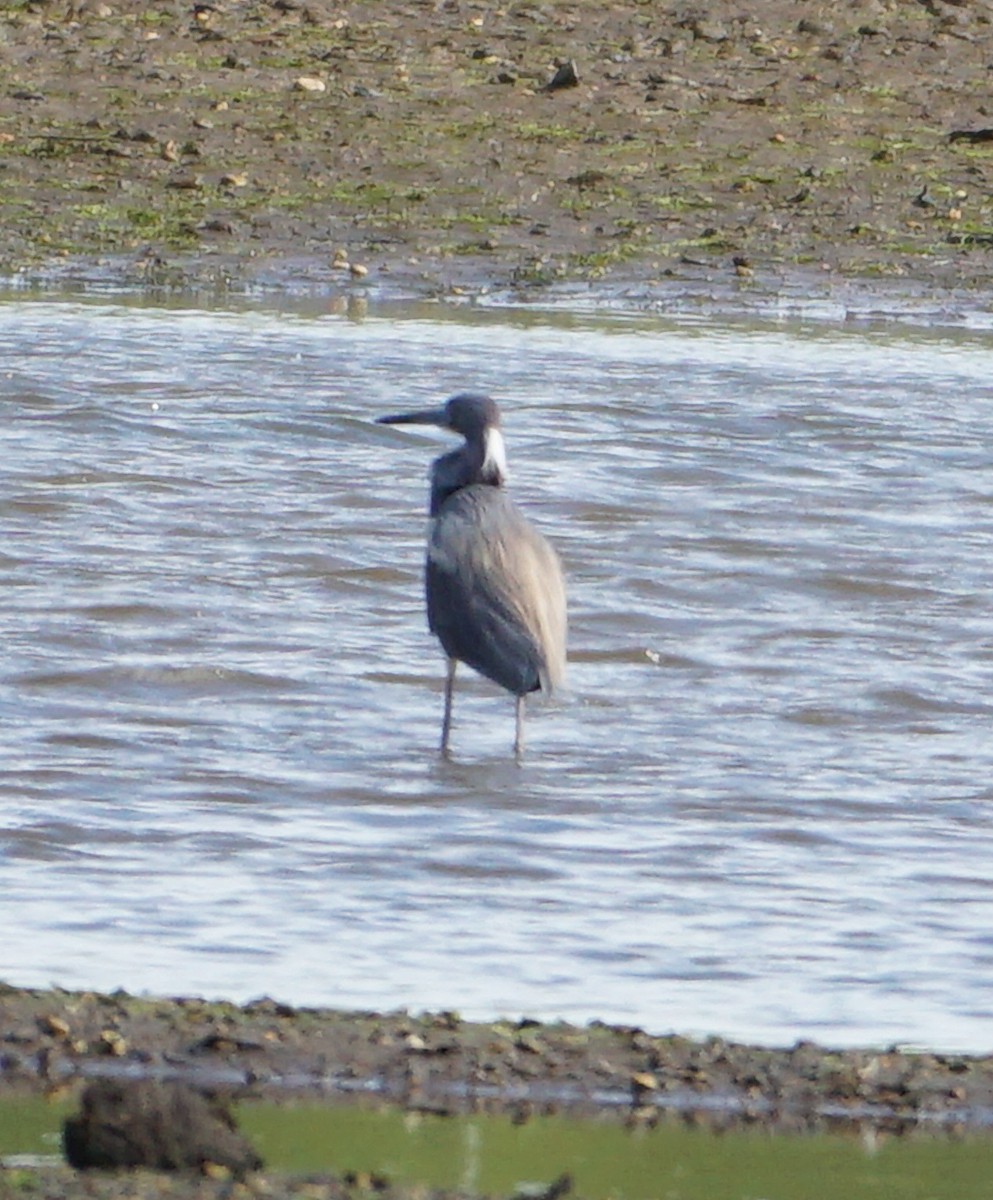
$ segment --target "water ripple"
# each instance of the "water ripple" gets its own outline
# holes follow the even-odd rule
[[[292,1002],[606,1019],[785,1043],[800,1037],[988,1049],[993,925],[989,672],[993,663],[990,348],[983,334],[669,322],[664,319],[417,310],[359,323],[324,315],[24,302],[0,305],[7,468],[0,486],[3,671],[0,675],[0,901],[6,914],[4,975],[15,983],[281,996]],[[570,573],[572,650],[569,693],[533,713],[527,763],[511,761],[512,703],[468,674],[459,688],[455,761],[437,759],[442,663],[424,627],[420,580],[427,462],[447,441],[422,431],[377,428],[374,416],[472,386],[503,398],[515,493],[558,542]]]

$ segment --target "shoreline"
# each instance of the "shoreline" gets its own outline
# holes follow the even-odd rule
[[[397,7],[305,0],[153,10],[135,0],[92,0],[63,7],[21,0],[0,14],[9,85],[0,99],[0,276],[56,280],[74,277],[152,289],[329,288],[345,296],[406,294],[457,301],[499,294],[526,301],[587,291],[637,304],[742,306],[778,296],[800,306],[806,294],[868,312],[921,301],[937,312],[990,308],[993,265],[993,132],[986,127],[990,15],[979,6],[875,2],[866,12],[772,0],[753,16],[722,0],[700,17],[674,6],[515,3],[495,13],[454,3]],[[549,86],[564,61],[577,67],[570,87]]]
[[[993,328],[993,287],[941,287],[928,280],[880,281],[822,276],[798,270],[774,271],[743,283],[726,279],[710,268],[695,267],[660,280],[632,272],[605,282],[570,281],[526,288],[468,270],[456,282],[445,273],[392,271],[374,280],[348,281],[318,262],[289,257],[249,263],[198,256],[175,264],[166,272],[148,274],[144,266],[122,258],[87,259],[0,275],[0,290],[10,300],[132,300],[172,302],[184,299],[210,308],[276,306],[356,319],[424,306],[456,312],[466,308],[497,313],[518,311],[731,322],[808,323],[818,326],[878,327],[885,324],[984,333]]]
[[[352,1012],[291,1006],[266,997],[241,1006],[223,1001],[0,987],[0,1092],[42,1091],[102,1075],[175,1079],[274,1097],[307,1094],[343,1100],[363,1094],[411,1109],[435,1104],[455,1111],[485,1102],[487,1109],[511,1109],[524,1103],[628,1115],[632,1110],[689,1112],[708,1109],[794,1129],[816,1124],[824,1119],[985,1127],[993,1124],[993,1056],[866,1048],[837,1050],[803,1040],[788,1048],[750,1046],[715,1037],[700,1040],[593,1022],[585,1026],[528,1020],[469,1022],[452,1012],[429,1014]]]

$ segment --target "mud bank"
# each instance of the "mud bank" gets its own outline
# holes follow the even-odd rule
[[[749,1046],[712,1038],[702,1041],[595,1023],[583,1027],[523,1020],[473,1024],[450,1012],[424,1015],[360,1013],[294,1007],[264,998],[244,1006],[214,1001],[3,988],[0,998],[0,1087],[47,1088],[74,1078],[121,1072],[172,1077],[275,1094],[281,1091],[376,1094],[409,1107],[509,1106],[532,1103],[608,1108],[626,1114],[632,1108],[720,1109],[799,1124],[825,1115],[987,1123],[993,1111],[993,1058],[881,1049],[833,1050],[806,1041],[784,1049]]]
[[[415,1016],[298,1008],[266,998],[243,1006],[217,1001],[30,990],[0,987],[0,1097],[77,1094],[84,1079],[103,1078],[183,1080],[217,1095],[285,1103],[314,1100],[340,1106],[358,1100],[397,1106],[412,1114],[506,1113],[521,1124],[538,1115],[595,1116],[644,1130],[673,1119],[724,1132],[758,1125],[783,1134],[851,1130],[888,1136],[987,1128],[993,1118],[993,1058],[869,1049],[836,1051],[807,1042],[783,1049],[739,1045],[715,1037],[702,1041],[595,1023],[583,1027],[522,1020],[472,1023],[451,1012]],[[15,1162],[0,1169],[0,1196],[121,1197],[258,1195],[329,1200],[370,1193],[393,1199],[466,1195],[462,1192],[433,1192],[375,1176],[254,1173],[239,1181],[226,1175],[84,1172]],[[565,1195],[570,1181],[556,1177],[541,1196]]]
[[[0,98],[0,273],[45,278],[76,269],[131,283],[243,285],[272,278],[361,289],[394,284],[442,295],[511,287],[530,294],[562,281],[623,282],[652,295],[712,281],[734,287],[774,287],[784,278],[812,291],[846,278],[955,290],[988,289],[993,237],[993,136],[987,111],[991,5],[881,1],[853,6],[773,0],[752,11],[730,3],[664,4],[416,2],[390,6],[310,0],[150,6],[137,0],[17,0],[0,14],[6,76]]]

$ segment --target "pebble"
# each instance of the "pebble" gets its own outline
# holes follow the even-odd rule
[[[579,82],[578,72],[574,60],[568,60],[559,64],[555,73],[545,87],[545,91],[553,91],[577,86]]]
[[[317,94],[326,92],[326,83],[321,79],[314,77],[303,76],[297,78],[294,83],[294,89],[306,93]]]
[[[61,1039],[66,1039],[70,1032],[70,1027],[68,1023],[60,1017],[52,1015],[47,1015],[39,1018],[38,1023],[39,1028],[42,1032],[54,1037]]]

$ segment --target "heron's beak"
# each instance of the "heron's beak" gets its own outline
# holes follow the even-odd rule
[[[388,424],[410,424],[431,425],[445,428],[449,427],[446,407],[436,409],[416,411],[411,413],[388,415],[377,418],[377,423]]]

